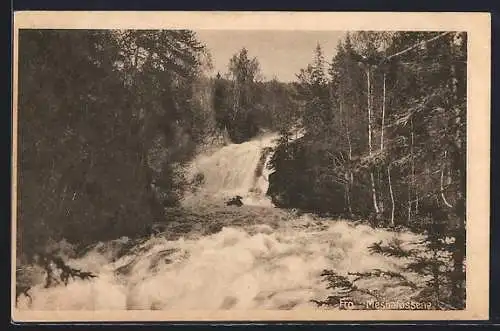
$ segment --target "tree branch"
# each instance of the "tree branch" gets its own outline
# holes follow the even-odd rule
[[[419,47],[427,44],[431,42],[441,38],[451,33],[450,31],[439,34],[439,35],[427,40],[420,42],[401,51],[391,55],[385,58],[385,62],[386,61],[390,60],[398,56],[400,56],[410,51]]]

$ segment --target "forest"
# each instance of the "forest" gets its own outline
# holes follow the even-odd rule
[[[311,62],[298,72],[294,83],[263,79],[258,58],[252,56],[252,50],[243,47],[228,60],[227,71],[208,75],[212,68],[210,52],[191,30],[21,30],[19,35],[18,174],[17,263],[29,263],[52,242],[64,239],[82,246],[98,241],[142,235],[147,225],[166,218],[169,208],[177,206],[191,184],[184,173],[184,167],[197,153],[210,147],[244,143],[265,132],[279,132],[279,139],[271,157],[268,195],[276,207],[294,209],[324,216],[366,221],[374,227],[405,228],[428,235],[429,248],[450,251],[451,270],[443,281],[449,289],[449,305],[463,308],[465,295],[465,246],[467,34],[451,32],[347,32],[338,44],[333,58],[325,59],[321,44],[311,51]],[[430,258],[412,266],[437,277],[443,275],[437,260]],[[387,255],[404,256],[404,250],[396,245],[386,247],[374,245],[371,249]],[[306,133],[297,139],[292,136],[300,128]],[[333,284],[340,278],[324,273]],[[455,238],[450,245],[446,237]]]

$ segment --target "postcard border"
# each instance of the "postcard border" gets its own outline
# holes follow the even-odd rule
[[[17,160],[17,77],[18,35],[19,29],[33,28],[40,29],[147,29],[172,28],[242,30],[315,30],[319,31],[374,30],[466,31],[468,35],[467,165],[467,243],[467,308],[462,311],[327,311],[319,310],[283,311],[105,311],[89,312],[57,311],[23,311],[15,309],[15,297],[11,298],[12,317],[16,322],[33,321],[41,322],[56,321],[76,322],[81,321],[287,321],[320,321],[433,320],[487,320],[489,316],[489,283],[490,161],[491,27],[490,13],[404,13],[344,12],[340,13],[266,12],[124,12],[22,11],[14,13],[13,61],[14,65],[13,103],[12,200],[12,262],[16,260]],[[12,274],[11,293],[15,293],[15,262],[11,270]]]

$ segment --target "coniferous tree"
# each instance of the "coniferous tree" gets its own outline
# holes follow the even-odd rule
[[[163,217],[163,204],[174,204],[181,193],[182,176],[174,165],[188,159],[203,132],[194,114],[198,100],[192,89],[199,77],[205,50],[191,31],[46,30],[24,30],[20,32],[19,87],[19,196],[18,232],[19,258],[31,259],[36,252],[43,251],[49,239],[58,240],[65,238],[70,241],[83,244],[93,241],[140,233],[144,223]]]

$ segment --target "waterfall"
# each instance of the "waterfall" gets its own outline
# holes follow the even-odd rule
[[[70,267],[91,272],[98,276],[92,280],[70,279],[67,285],[59,282],[46,289],[41,268],[34,268],[30,273],[36,281],[30,282],[29,297],[23,294],[18,301],[18,309],[39,311],[44,310],[108,310],[175,310],[184,309],[215,310],[264,310],[317,309],[310,299],[323,299],[332,294],[323,281],[322,274],[325,269],[332,269],[342,275],[352,272],[367,272],[375,268],[399,273],[406,262],[371,253],[365,248],[376,242],[389,242],[396,237],[403,242],[417,242],[422,239],[407,232],[396,233],[343,220],[324,219],[308,214],[298,216],[278,208],[265,208],[273,204],[265,197],[269,172],[265,166],[271,155],[269,148],[274,145],[275,135],[265,135],[245,143],[228,145],[213,153],[206,153],[195,158],[189,170],[193,179],[204,177],[197,190],[187,196],[181,216],[165,220],[165,231],[146,238],[118,238],[112,241],[96,243],[80,254],[62,254]],[[391,280],[380,279],[370,283],[371,287],[387,289],[380,295],[401,300],[415,294],[407,286],[391,284]],[[223,199],[235,195],[241,195],[245,205],[240,208],[225,205]],[[71,247],[60,242],[61,252],[71,252]]]
[[[193,181],[195,177],[200,179],[200,186],[197,191],[186,197],[185,203],[193,203],[214,202],[219,203],[223,200],[238,195],[243,197],[243,204],[269,206],[273,205],[265,196],[268,186],[268,173],[267,164],[271,155],[270,150],[274,145],[277,134],[267,134],[241,144],[230,144],[211,154],[202,154],[196,157],[190,166],[189,175]]]

